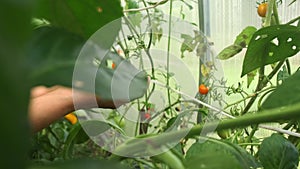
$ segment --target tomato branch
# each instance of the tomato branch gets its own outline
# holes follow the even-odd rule
[[[188,138],[193,138],[199,136],[201,132],[211,132],[213,131],[203,130],[205,126],[205,128],[211,128],[217,126],[215,131],[221,131],[221,130],[241,128],[251,125],[281,121],[279,120],[283,120],[300,119],[300,105],[299,103],[287,107],[271,109],[262,111],[256,114],[249,114],[233,119],[229,119],[221,121],[207,123],[203,124],[199,124],[190,129],[183,129],[178,131],[174,131],[158,135],[141,138],[136,138],[132,139],[121,145],[115,150],[114,154],[122,154],[133,155],[142,152],[146,151],[150,148],[154,148],[159,149],[163,147],[168,144],[175,144],[175,141],[179,141],[182,136],[187,139]],[[201,133],[204,134],[209,134],[207,133]],[[265,127],[264,125],[260,126]]]
[[[135,12],[147,10],[154,8],[156,8],[156,7],[165,3],[169,1],[170,0],[164,0],[160,1],[155,4],[151,6],[140,8],[131,9],[123,10],[123,12]]]

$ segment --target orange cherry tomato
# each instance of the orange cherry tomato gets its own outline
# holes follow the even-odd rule
[[[266,3],[262,3],[258,6],[257,11],[258,15],[261,17],[265,17],[267,12],[268,4]]]
[[[74,125],[75,124],[78,122],[77,116],[73,113],[70,113],[64,116],[70,123]]]
[[[112,69],[115,69],[116,65],[113,61],[112,65]]]
[[[199,93],[203,95],[205,95],[209,92],[209,88],[203,84],[199,85]]]

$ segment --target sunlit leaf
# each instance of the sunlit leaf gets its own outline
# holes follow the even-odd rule
[[[143,15],[139,12],[135,12],[137,13],[131,14],[127,16],[133,26],[139,27],[142,25],[140,25],[143,19]]]
[[[237,36],[235,41],[234,44],[237,45],[238,45],[244,48],[248,45],[253,35],[257,30],[256,28],[252,26],[249,26],[247,27]]]
[[[197,44],[197,43],[194,42],[194,38],[191,36],[187,34],[181,34],[181,38],[184,39],[183,44],[182,42],[180,50],[182,54],[182,57],[184,57],[184,53],[185,51],[192,52],[195,48]]]
[[[299,161],[299,153],[295,146],[280,134],[273,134],[271,137],[265,138],[260,147],[258,154],[259,159],[265,169],[297,169],[297,168]]]
[[[222,60],[226,60],[233,57],[234,56],[242,51],[243,48],[247,47],[253,35],[256,31],[257,30],[256,28],[252,26],[248,26],[237,36],[235,41],[234,44],[231,45],[227,47],[220,52],[217,57],[218,58]]]
[[[278,25],[276,26],[272,26],[263,28],[256,32],[253,36],[249,44],[244,60],[243,65],[242,76],[243,76],[256,69],[262,66],[274,63],[292,56],[298,53],[300,49],[300,29],[297,27],[289,25]]]
[[[217,58],[223,60],[225,60],[231,58],[242,51],[243,47],[234,44],[234,45],[229,46],[224,49],[218,54]]]

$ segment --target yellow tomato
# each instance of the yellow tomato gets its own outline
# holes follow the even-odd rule
[[[77,116],[73,113],[70,113],[64,116],[70,123],[74,125],[75,124],[78,122]]]

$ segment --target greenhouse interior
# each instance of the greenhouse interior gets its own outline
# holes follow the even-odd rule
[[[2,22],[0,28],[1,98],[2,116],[0,124],[2,137],[0,168],[23,169],[181,169],[300,169],[300,40],[300,0],[294,0],[75,0],[24,0],[20,1],[0,0],[0,17]]]

